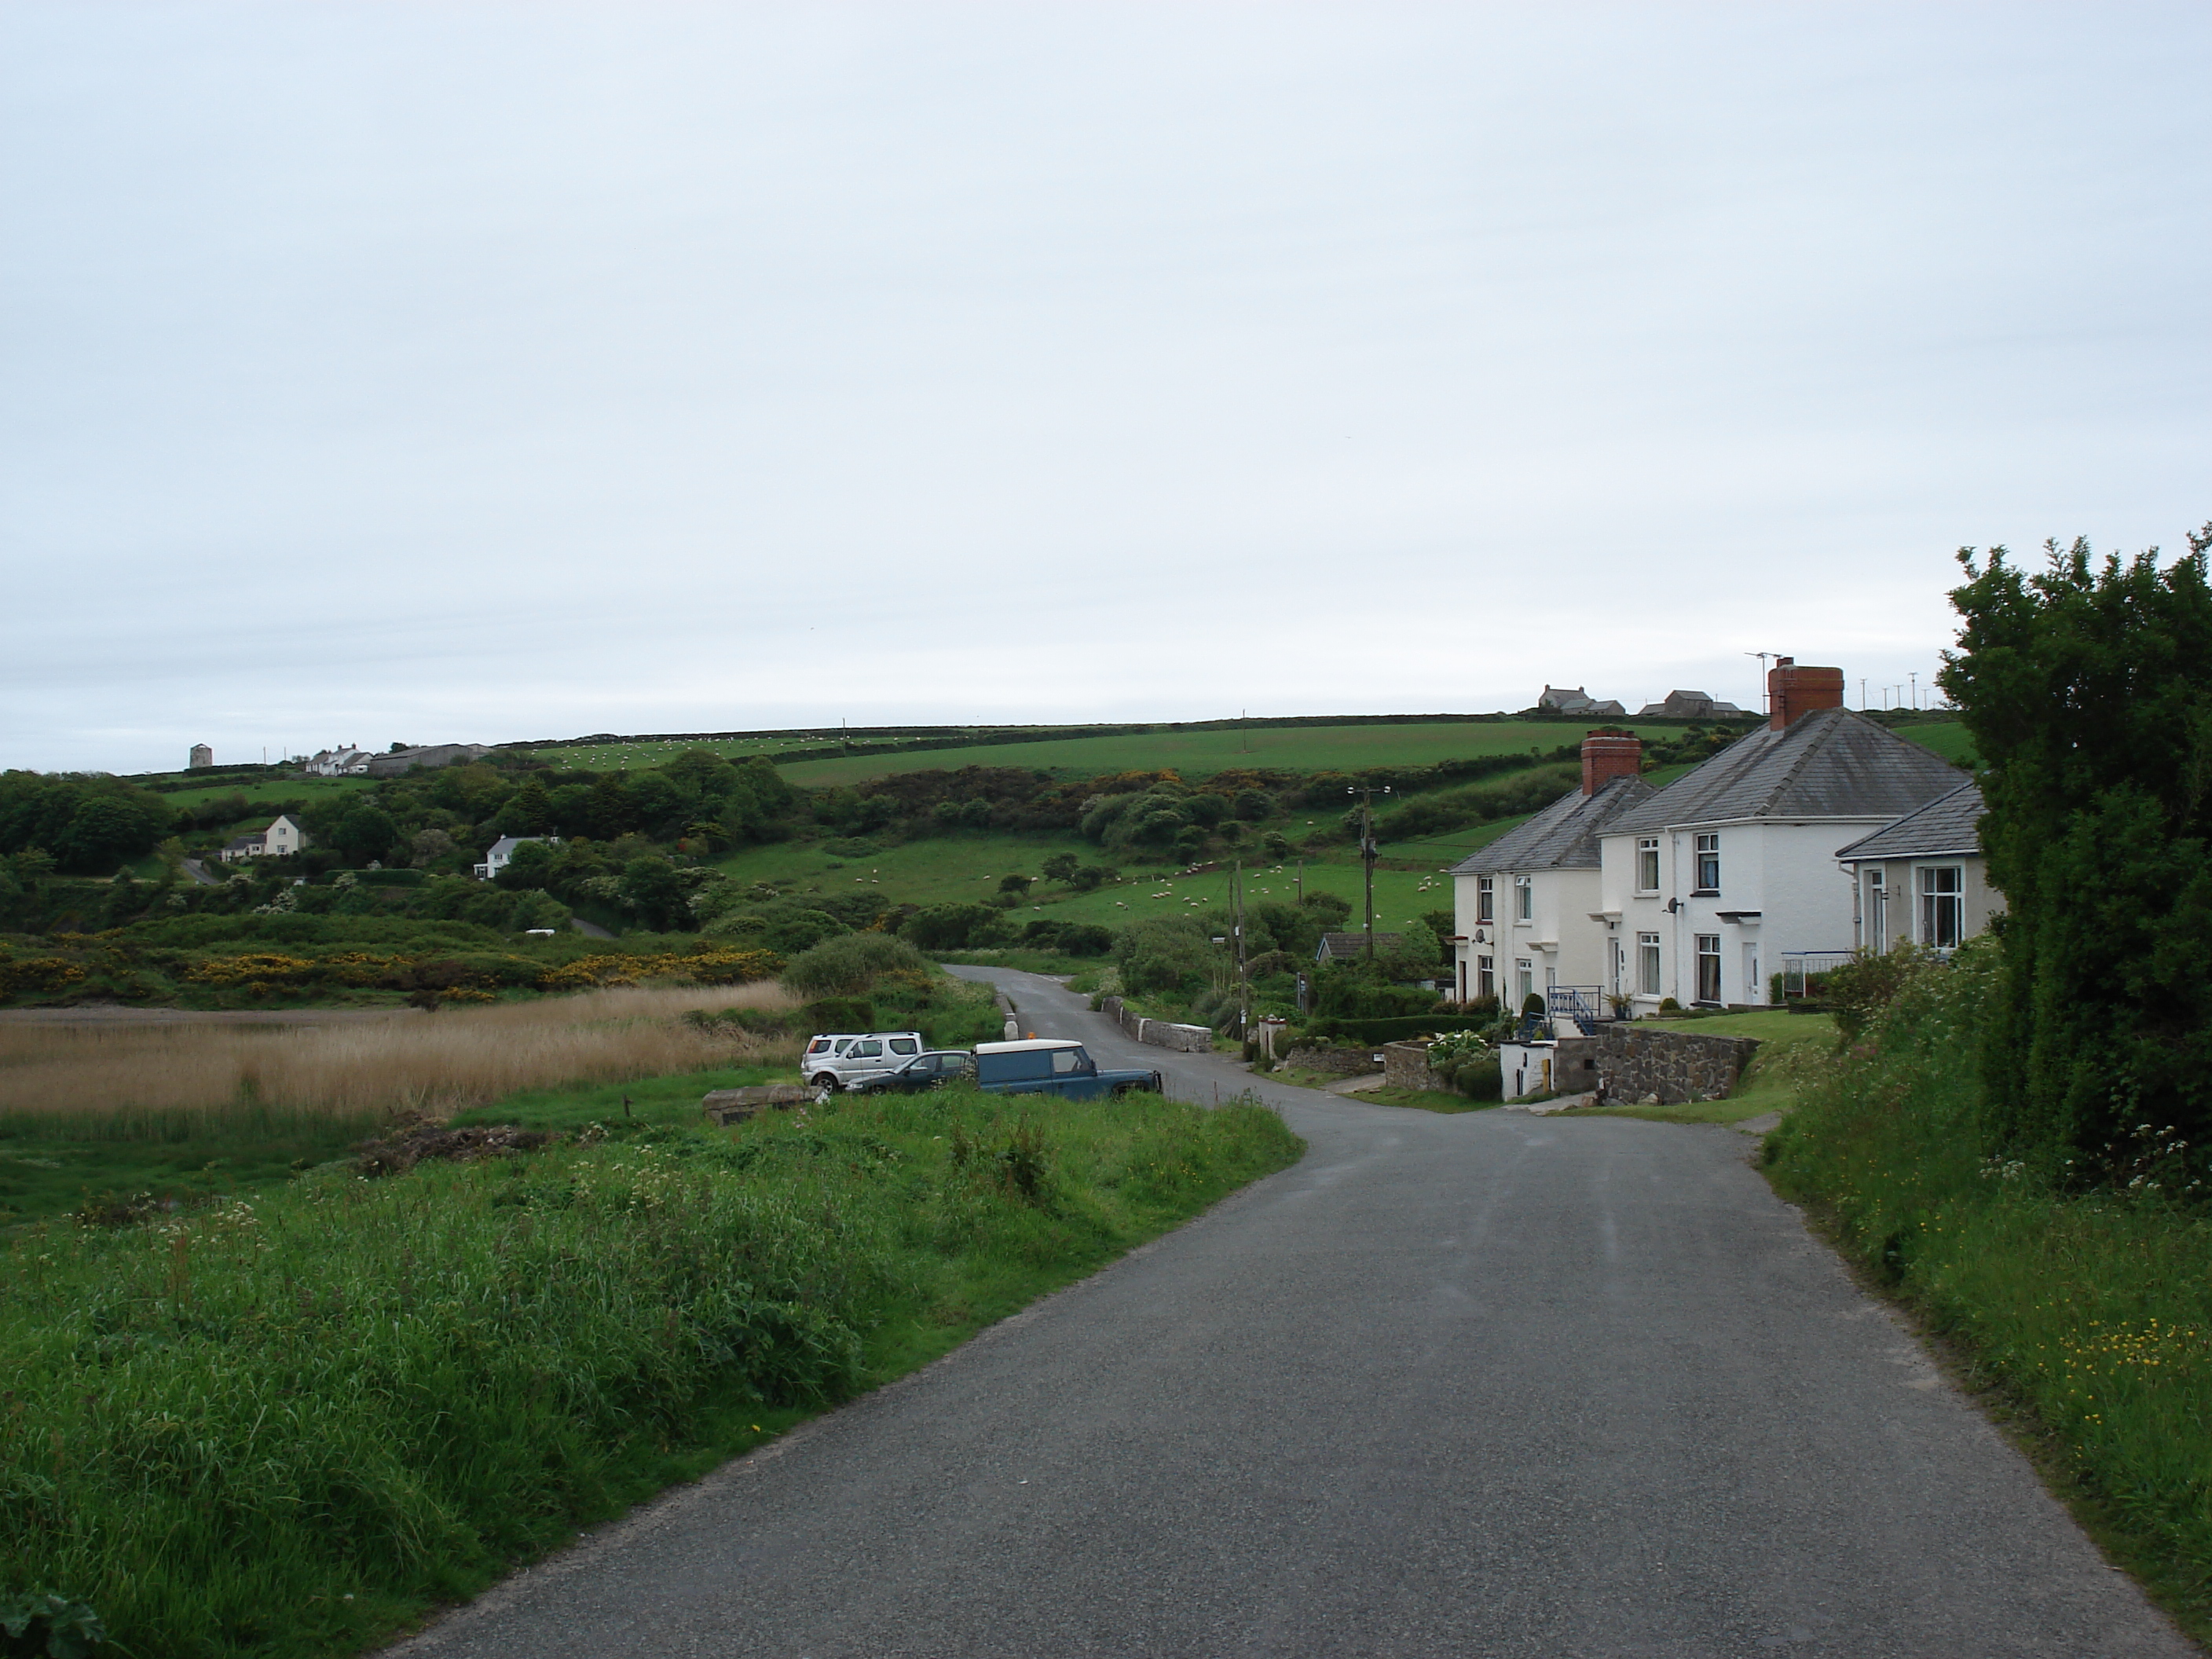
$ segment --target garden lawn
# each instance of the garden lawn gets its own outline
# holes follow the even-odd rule
[[[58,1224],[19,1230],[0,1279],[0,1369],[10,1408],[0,1417],[0,1589],[41,1589],[92,1603],[127,1652],[179,1656],[353,1654],[675,1481],[694,1477],[821,1407],[901,1374],[1297,1157],[1302,1145],[1272,1112],[1245,1103],[1211,1111],[1139,1095],[1103,1103],[1042,1102],[953,1091],[921,1097],[851,1097],[717,1131],[699,1122],[696,1077],[594,1090],[532,1091],[474,1116],[579,1127],[555,1145],[369,1180],[338,1164],[245,1201],[114,1230]]]

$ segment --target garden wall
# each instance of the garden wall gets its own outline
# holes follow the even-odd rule
[[[1297,1047],[1290,1049],[1285,1064],[1292,1068],[1334,1076],[1353,1076],[1384,1069],[1376,1064],[1373,1057],[1376,1051],[1369,1048]]]
[[[1439,1091],[1447,1091],[1449,1086],[1430,1068],[1425,1057],[1430,1044],[1425,1041],[1408,1041],[1388,1043],[1383,1046],[1385,1086],[1411,1090]]]
[[[1594,1048],[1598,1086],[1611,1103],[1621,1105],[1655,1098],[1662,1104],[1723,1097],[1732,1091],[1759,1044],[1758,1039],[1706,1035],[1676,1030],[1656,1029],[1650,1022],[1618,1022],[1601,1027],[1598,1034],[1578,1045]]]
[[[1210,1028],[1163,1021],[1139,1016],[1127,1010],[1119,996],[1109,996],[1101,1000],[1100,1009],[1114,1018],[1126,1033],[1139,1042],[1188,1053],[1212,1053],[1213,1035]]]

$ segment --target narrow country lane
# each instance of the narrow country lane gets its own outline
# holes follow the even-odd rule
[[[1748,1167],[1742,1135],[1614,1119],[1560,1121],[1501,1111],[1443,1116],[1261,1085],[1311,1146],[1304,1161],[903,1382],[852,1404],[579,1544],[395,1650],[416,1659],[607,1659],[611,1656],[2135,1656],[2195,1652],[2095,1551],[2011,1450]],[[1012,992],[1026,1032],[1081,1036],[1115,1064],[1158,1064],[1186,1098],[1227,1097],[1252,1080],[1222,1060],[1139,1048],[1052,981],[967,969]]]

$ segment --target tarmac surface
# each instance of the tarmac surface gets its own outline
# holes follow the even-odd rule
[[[419,1659],[550,1659],[569,1656],[2168,1656],[2197,1652],[2097,1553],[2023,1462],[1765,1185],[1733,1130],[1494,1111],[1442,1115],[1261,1084],[1311,1147],[1304,1161],[910,1376],[598,1532],[393,1650]],[[1085,1037],[1104,1062],[1157,1065],[1186,1098],[1231,1097],[1254,1080],[1222,1060],[1139,1048],[1049,980],[970,969],[1012,990],[1025,1033]]]

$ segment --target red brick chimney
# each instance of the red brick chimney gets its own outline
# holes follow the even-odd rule
[[[1781,657],[1768,675],[1771,729],[1780,732],[1807,713],[1844,707],[1845,680],[1840,667],[1797,666],[1791,657]]]
[[[1581,746],[1582,791],[1586,796],[1594,793],[1613,778],[1641,775],[1642,743],[1632,734],[1613,728],[1601,728],[1587,734]]]

